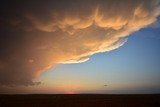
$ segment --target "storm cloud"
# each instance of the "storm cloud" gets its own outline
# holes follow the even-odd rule
[[[40,83],[33,80],[43,72],[57,64],[64,63],[77,63],[87,61],[91,55],[101,52],[106,52],[111,51],[118,48],[124,44],[127,40],[127,36],[134,32],[139,30],[156,21],[156,19],[160,14],[160,0],[75,0],[47,0],[43,1],[39,0],[27,0],[19,1],[13,0],[15,1],[2,1],[0,9],[0,67],[0,85],[34,85]]]

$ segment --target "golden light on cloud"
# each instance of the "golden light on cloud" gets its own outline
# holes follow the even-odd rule
[[[124,44],[127,40],[127,38],[123,38],[134,32],[145,27],[150,24],[153,23],[160,14],[160,6],[158,0],[117,0],[113,1],[109,0],[82,1],[77,3],[73,0],[73,4],[71,3],[62,2],[48,3],[48,5],[41,6],[27,9],[17,10],[19,15],[15,17],[14,15],[6,18],[2,18],[2,24],[0,27],[4,25],[6,21],[9,22],[16,22],[14,23],[8,23],[6,27],[3,28],[3,31],[8,34],[6,41],[1,41],[1,48],[4,50],[1,55],[0,64],[0,83],[7,85],[32,85],[36,84],[33,81],[36,77],[49,68],[57,64],[62,63],[78,63],[83,62],[89,60],[90,56],[96,53],[103,52],[107,52],[118,48]],[[6,46],[2,46],[4,42],[11,43]],[[14,36],[14,40],[11,40],[12,36]],[[8,58],[4,57],[5,54]],[[17,45],[18,42],[21,45]]]

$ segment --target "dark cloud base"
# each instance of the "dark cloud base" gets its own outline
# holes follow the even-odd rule
[[[121,39],[126,36],[127,36],[131,33],[136,31],[150,24],[155,21],[157,16],[159,16],[159,1],[155,0],[87,0],[49,0],[45,1],[35,0],[15,0],[13,1],[5,0],[1,1],[0,8],[0,52],[0,84],[3,85],[25,85],[25,86],[38,84],[41,82],[34,82],[33,80],[49,68],[59,63],[76,63],[85,61],[89,59],[89,56],[96,53],[110,51],[119,47],[123,45],[126,41],[126,39]]]

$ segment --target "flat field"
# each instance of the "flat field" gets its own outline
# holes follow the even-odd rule
[[[150,94],[140,95],[142,94],[123,95],[97,94],[56,94],[26,94],[24,95],[0,95],[0,107],[160,107],[160,94]]]

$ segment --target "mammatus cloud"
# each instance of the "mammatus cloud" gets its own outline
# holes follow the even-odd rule
[[[159,0],[80,0],[76,1],[72,0],[54,1],[32,1],[29,0],[25,1],[9,3],[7,2],[1,6],[0,27],[1,36],[0,37],[0,84],[5,85],[30,85],[39,84],[32,81],[38,76],[49,68],[54,66],[55,64],[64,63],[76,63],[83,62],[89,60],[89,56],[101,52],[107,52],[118,48],[124,44],[127,40],[126,36],[154,22],[160,14],[160,4]]]

